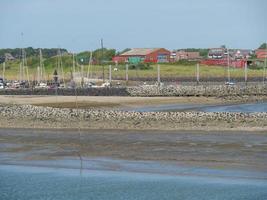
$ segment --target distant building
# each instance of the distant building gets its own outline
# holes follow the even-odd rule
[[[256,52],[256,57],[259,59],[263,59],[267,58],[267,50],[265,49],[257,49]]]
[[[201,58],[200,55],[200,53],[198,52],[189,52],[182,50],[180,50],[172,53],[172,59],[173,57],[174,61],[185,60],[197,60]]]
[[[113,57],[113,62],[120,63],[128,62],[129,63],[138,63],[142,62],[149,63],[161,63],[170,62],[170,60],[171,52],[163,48],[134,48],[130,50],[117,56]]]
[[[233,50],[232,53],[232,57],[235,59],[247,59],[251,57],[253,51],[252,50],[244,49],[240,49],[236,50]]]
[[[208,53],[208,58],[213,59],[222,59],[226,57],[227,57],[227,49],[223,48],[211,48]]]
[[[15,60],[15,56],[14,58],[10,53],[5,53],[5,60],[7,61],[11,61]]]

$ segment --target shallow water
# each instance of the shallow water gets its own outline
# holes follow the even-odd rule
[[[160,200],[164,199],[187,200],[197,200],[205,199],[221,200],[236,199],[251,200],[249,199],[265,200],[267,196],[267,184],[266,180],[254,179],[221,178],[211,177],[185,176],[174,176],[145,173],[123,172],[88,170],[84,170],[81,174],[79,169],[73,169],[34,167],[28,167],[5,165],[0,165],[0,178],[1,200],[15,200],[19,199],[24,200],[42,200],[49,199],[68,200],[99,199],[103,200],[124,199],[132,200],[139,199],[149,199]]]
[[[243,104],[232,105],[218,106],[214,106],[201,108],[199,109],[200,111],[209,112],[243,112],[247,113],[254,112],[267,112],[267,102],[263,102],[259,103]]]
[[[213,106],[215,105],[187,104],[172,104],[164,105],[150,106],[142,107],[131,110],[131,111],[142,112],[157,112],[174,111],[178,111],[193,110],[207,112],[243,112],[247,113],[254,112],[267,112],[267,102],[261,102],[257,103],[245,104],[223,105],[219,105]]]

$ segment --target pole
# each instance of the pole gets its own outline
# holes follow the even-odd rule
[[[157,78],[158,86],[160,86],[160,81],[161,83],[160,76],[160,65],[158,63],[157,68]]]
[[[3,66],[3,72],[2,77],[4,81],[5,78],[5,65],[6,63],[4,61]]]
[[[229,49],[227,49],[227,62],[228,76],[228,83],[230,83],[230,62]]]
[[[245,62],[245,83],[247,86],[247,62]]]
[[[37,82],[39,85],[40,81],[40,66],[38,66],[37,69]]]
[[[22,63],[20,63],[19,70],[19,81],[21,84],[22,78]]]
[[[197,63],[197,71],[196,75],[197,85],[199,85],[199,72],[200,74],[199,69],[199,63]]]
[[[25,61],[25,54],[24,56],[25,52],[23,48],[22,51],[22,80],[24,80],[24,75]]]
[[[266,75],[266,71],[267,59],[267,44],[266,42],[266,47],[265,60],[263,68],[263,84],[265,84]]]
[[[73,52],[73,64],[72,68],[74,68],[72,70],[74,75],[75,71],[75,54]]]
[[[81,65],[81,87],[85,86],[84,85],[84,67],[85,66]]]
[[[103,40],[104,39],[101,39],[101,55],[102,53],[101,58],[102,69],[103,83],[105,82],[104,66],[103,60],[104,54]]]
[[[109,83],[111,83],[112,79],[112,67],[113,66],[109,65]]]
[[[128,85],[128,64],[126,64],[126,85]]]

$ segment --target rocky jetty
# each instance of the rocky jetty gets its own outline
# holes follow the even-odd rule
[[[133,87],[127,88],[128,93],[132,96],[201,96],[214,97],[237,96],[245,96],[243,95],[252,96],[257,96],[255,95],[262,96],[267,95],[267,85],[260,85],[242,86],[238,86],[216,85],[200,85],[198,86],[171,86],[163,87],[151,86]]]
[[[238,113],[216,112],[207,113],[205,112],[150,112],[146,113],[138,112],[132,112],[104,110],[74,109],[64,109],[45,107],[40,107],[29,105],[12,105],[2,104],[0,107],[0,115],[1,119],[0,124],[1,127],[37,128],[74,128],[78,127],[86,129],[94,128],[105,129],[166,129],[170,130],[187,129],[224,129],[239,128],[243,129],[250,128],[263,128],[267,129],[267,113]]]
[[[219,85],[206,85],[192,86],[188,85],[172,86],[173,85],[167,86],[159,87],[155,85],[147,85],[136,87],[123,87],[101,88],[85,88],[69,89],[65,88],[53,89],[10,89],[0,90],[0,95],[49,95],[72,96],[129,96],[147,96],[151,97],[156,96],[196,96],[215,97],[238,96],[245,96],[243,95],[252,96],[267,96],[267,85],[261,85],[257,85],[241,86],[237,85],[233,86]]]

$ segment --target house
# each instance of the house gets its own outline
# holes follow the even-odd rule
[[[16,59],[9,53],[5,53],[5,60],[8,61],[12,61]]]
[[[173,52],[172,56],[174,60],[174,61],[185,60],[196,60],[200,59],[200,53],[198,52],[189,52],[182,50],[178,50],[180,51]]]
[[[256,51],[256,55],[257,59],[263,59],[267,58],[267,49],[257,49]]]
[[[130,50],[117,56],[113,57],[113,62],[120,63],[128,62],[129,63],[138,63],[142,62],[149,63],[163,63],[170,62],[170,60],[171,52],[163,48],[134,48]]]
[[[222,59],[226,57],[227,55],[227,49],[223,48],[211,48],[208,53],[208,58],[213,59]]]
[[[252,50],[246,49],[236,49],[238,50],[234,50],[232,53],[232,57],[235,59],[246,59],[250,58],[252,54]]]

